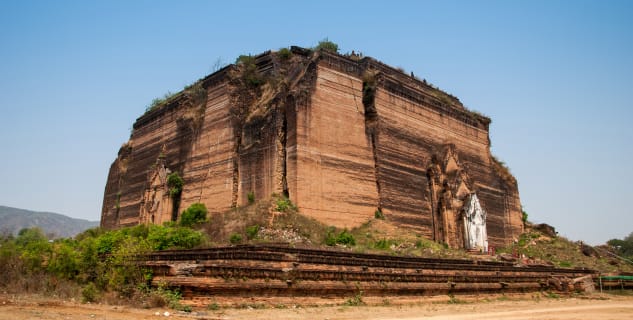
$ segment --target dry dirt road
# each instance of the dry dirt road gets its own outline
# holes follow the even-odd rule
[[[202,309],[187,313],[161,309],[139,309],[117,306],[93,305],[30,297],[14,297],[5,295],[0,297],[0,320],[33,319],[102,319],[106,320],[161,319],[271,319],[279,320],[292,319],[374,319],[378,320],[403,319],[413,320],[422,319],[444,320],[463,319],[540,319],[562,320],[573,319],[633,319],[633,297],[595,295],[590,297],[555,299],[542,298],[536,299],[524,298],[520,300],[481,300],[474,302],[452,304],[437,301],[431,302],[422,299],[416,302],[403,305],[343,307],[339,306],[313,307],[297,307],[254,309],[230,309],[210,310]],[[165,311],[170,312],[169,316],[165,316]]]

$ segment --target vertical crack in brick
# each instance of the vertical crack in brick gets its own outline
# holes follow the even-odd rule
[[[287,106],[284,106],[283,110],[280,113],[282,117],[282,124],[281,129],[278,136],[280,147],[280,152],[281,180],[281,184],[283,195],[289,199],[289,192],[287,180],[287,148],[286,150],[287,142],[287,130],[288,132],[287,123],[286,110]]]
[[[368,141],[371,145],[374,165],[374,170],[376,185],[378,203],[377,204],[377,209],[382,212],[382,203],[380,177],[380,170],[377,146],[378,140],[378,128],[379,124],[377,111],[375,105],[376,80],[377,74],[371,71],[366,71],[363,77],[363,92],[362,100],[364,108],[365,124],[365,131]]]

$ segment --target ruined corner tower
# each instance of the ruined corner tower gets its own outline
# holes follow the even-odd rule
[[[490,153],[489,118],[467,110],[457,98],[372,58],[294,47],[280,52],[266,52],[254,57],[241,57],[236,64],[228,66],[204,78],[150,110],[136,120],[130,139],[123,145],[110,169],[104,193],[101,227],[108,228],[177,220],[183,209],[196,202],[205,203],[210,215],[246,204],[251,193],[261,200],[274,194],[286,195],[297,205],[301,213],[330,225],[347,228],[358,226],[373,218],[376,210],[380,210],[389,220],[402,227],[453,247],[477,249],[506,244],[522,234],[521,208],[516,180]],[[181,179],[181,189],[174,185],[172,177]]]

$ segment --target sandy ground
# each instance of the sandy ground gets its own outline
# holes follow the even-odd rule
[[[0,295],[0,320],[33,319],[99,319],[116,320],[149,319],[271,319],[279,320],[292,319],[379,319],[383,320],[394,319],[445,319],[549,319],[553,320],[580,319],[633,319],[633,297],[600,295],[555,299],[545,297],[481,298],[461,300],[457,303],[448,303],[447,298],[429,300],[424,298],[401,305],[337,306],[304,307],[289,305],[282,308],[267,307],[263,309],[251,308],[222,308],[218,310],[196,309],[189,313],[163,309],[137,309],[128,307],[88,304],[35,297]],[[169,316],[164,315],[167,310]]]

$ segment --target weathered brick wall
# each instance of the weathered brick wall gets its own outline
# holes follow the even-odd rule
[[[308,105],[296,109],[296,127],[290,130],[296,130],[296,144],[292,147],[295,152],[297,160],[295,175],[289,177],[293,182],[294,190],[290,190],[291,199],[299,206],[302,213],[313,217],[328,224],[348,228],[357,226],[372,218],[377,207],[377,195],[371,144],[365,134],[365,123],[362,101],[362,81],[358,78],[329,68],[322,63],[318,65],[316,83]]]
[[[510,185],[498,176],[494,169],[489,148],[488,132],[483,128],[474,126],[432,109],[424,104],[414,102],[378,86],[376,97],[376,106],[379,119],[377,146],[381,203],[386,216],[414,230],[418,230],[428,237],[433,238],[433,208],[427,172],[434,156],[444,157],[443,146],[454,145],[460,165],[469,177],[471,184],[469,188],[471,192],[477,192],[484,208],[488,213],[488,234],[491,245],[499,245],[521,233],[520,208],[516,185]]]
[[[233,191],[233,178],[236,142],[235,133],[231,124],[230,100],[227,82],[220,82],[208,88],[208,97],[205,110],[203,123],[194,141],[189,158],[183,169],[183,178],[185,182],[183,190],[180,211],[196,202],[204,203],[210,212],[221,212],[230,208]]]
[[[118,158],[112,166],[105,192],[102,220],[102,227],[128,226],[138,224],[141,206],[148,204],[144,201],[143,196],[150,183],[150,177],[156,167],[159,157],[164,157],[166,167],[173,171],[181,171],[185,164],[193,136],[192,132],[183,128],[178,121],[187,110],[175,106],[165,108],[153,114],[149,113],[137,121],[129,141],[125,147],[130,149],[124,158]],[[167,206],[165,210],[170,210]]]

